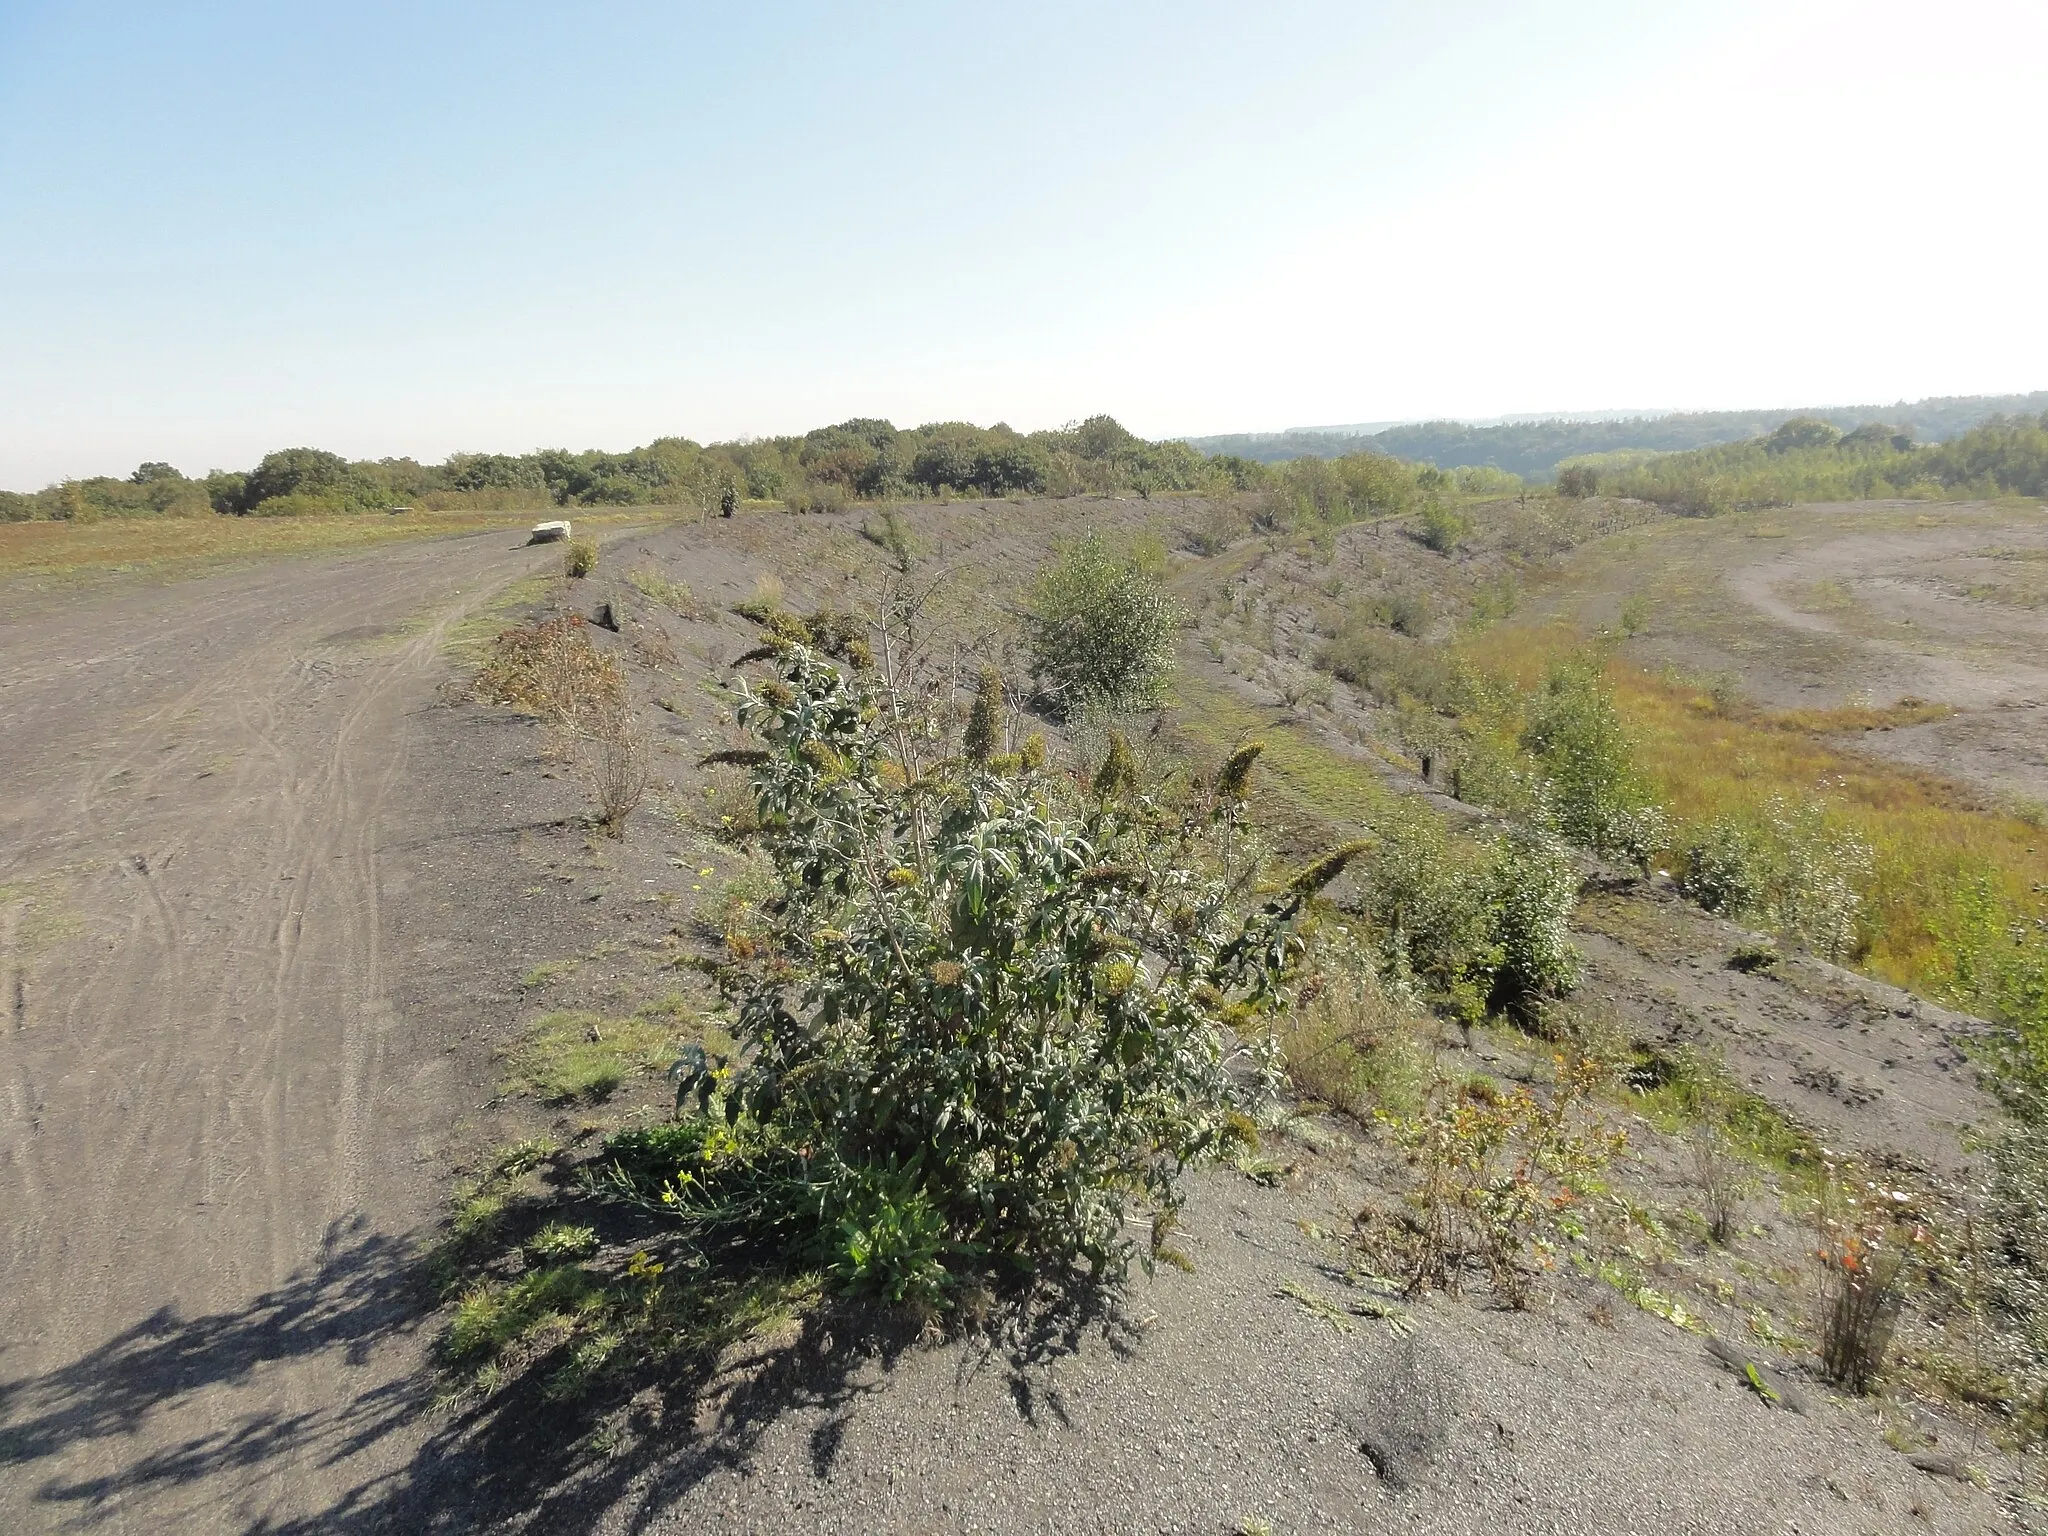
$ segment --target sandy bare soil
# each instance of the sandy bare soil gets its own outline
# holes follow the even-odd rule
[[[436,1208],[452,1119],[476,1103],[477,1062],[457,1048],[475,1027],[477,966],[472,949],[493,947],[491,873],[467,868],[516,809],[454,793],[463,756],[478,749],[436,705],[448,628],[503,584],[553,557],[499,533],[285,562],[166,585],[105,584],[90,594],[16,595],[0,625],[0,975],[7,996],[0,1086],[0,1531],[29,1532],[76,1524],[139,1531],[254,1529],[320,1514],[401,1461],[423,1351],[405,1244]]]
[[[1629,649],[1642,659],[1699,674],[1727,674],[1748,697],[1780,708],[1918,699],[1955,708],[1948,718],[1862,736],[1860,748],[1943,773],[2005,801],[2048,804],[2048,510],[2016,502],[1959,504],[1879,503],[1777,509],[1725,519],[1677,521],[1611,544],[1574,565],[1554,602],[1588,619],[1608,623],[1630,593],[1649,597],[1649,623]]]

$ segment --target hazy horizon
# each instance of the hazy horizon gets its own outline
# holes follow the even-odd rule
[[[1759,410],[1758,400],[1875,402],[2039,389],[2048,318],[2032,268],[2048,224],[2032,186],[2034,60],[2048,55],[2048,9],[2001,0],[1971,0],[1943,10],[1831,0],[1483,5],[1041,8],[764,6],[733,13],[626,4],[591,11],[380,4],[282,14],[234,0],[190,14],[136,5],[0,9],[0,485],[24,488],[164,459],[193,474],[302,442],[365,458],[777,435],[860,415],[1048,427],[1101,410],[1149,438],[1290,430],[1277,424],[1612,416],[1611,404],[1530,411],[1527,401],[1666,400],[1681,410]]]

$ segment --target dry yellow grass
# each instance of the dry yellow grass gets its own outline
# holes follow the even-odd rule
[[[75,580],[102,573],[176,575],[215,564],[270,556],[376,545],[402,539],[439,536],[500,527],[521,527],[552,513],[488,511],[415,512],[395,515],[376,513],[320,518],[142,517],[91,521],[0,523],[0,576],[43,580]],[[674,515],[674,509],[634,508],[629,511],[577,516],[579,526],[653,521]]]

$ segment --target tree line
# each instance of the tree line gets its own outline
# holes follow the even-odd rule
[[[1368,451],[1443,467],[1490,466],[1527,478],[1549,478],[1562,462],[1590,454],[1629,451],[1681,452],[1767,436],[1791,418],[1819,418],[1846,434],[1874,424],[1896,424],[1921,441],[1945,441],[1999,416],[2032,415],[2048,409],[2048,390],[2026,395],[1943,397],[1891,404],[1805,411],[1716,411],[1604,420],[1555,419],[1477,425],[1453,420],[1403,424],[1375,431],[1335,429],[1198,437],[1187,440],[1203,452],[1232,454],[1272,464],[1305,456],[1326,457]]]
[[[1104,414],[1059,429],[1024,433],[1001,423],[985,428],[957,421],[901,430],[884,419],[854,419],[803,434],[700,445],[684,437],[664,437],[625,452],[546,449],[524,454],[460,453],[432,466],[407,457],[357,461],[313,447],[270,452],[254,469],[187,476],[165,462],[144,463],[131,476],[69,480],[34,493],[0,492],[0,521],[151,515],[320,515],[420,506],[432,509],[660,505],[716,506],[729,491],[741,499],[783,501],[796,510],[822,510],[854,500],[957,496],[1116,494],[1250,489],[1265,479],[1262,467],[1228,455],[1206,455],[1184,443],[1147,441]]]
[[[1708,515],[1743,507],[1822,501],[2015,495],[2048,496],[2048,411],[2039,416],[1996,417],[1943,443],[1921,444],[1903,427],[1872,422],[1846,432],[1819,417],[1797,417],[1746,441],[1682,453],[1591,455],[1560,467],[1557,487],[1567,495],[1605,493],[1651,501],[1686,515]]]

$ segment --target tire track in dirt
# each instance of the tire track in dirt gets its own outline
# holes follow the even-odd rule
[[[408,833],[409,715],[429,702],[449,627],[483,595],[543,560],[494,535],[101,594],[81,610],[0,623],[8,729],[0,732],[0,984],[49,1004],[15,1009],[0,1062],[0,1217],[9,1233],[0,1280],[0,1531],[38,1531],[80,1522],[134,1530],[238,1530],[311,1518],[403,1456],[395,1413],[419,1346],[390,1328],[408,1309],[397,1250],[432,1198],[405,1138],[382,1133],[379,1088],[396,1049],[419,1056],[433,1041],[400,1040],[384,962],[384,849]],[[47,934],[30,946],[16,890],[32,892]],[[375,636],[427,614],[393,646]]]

